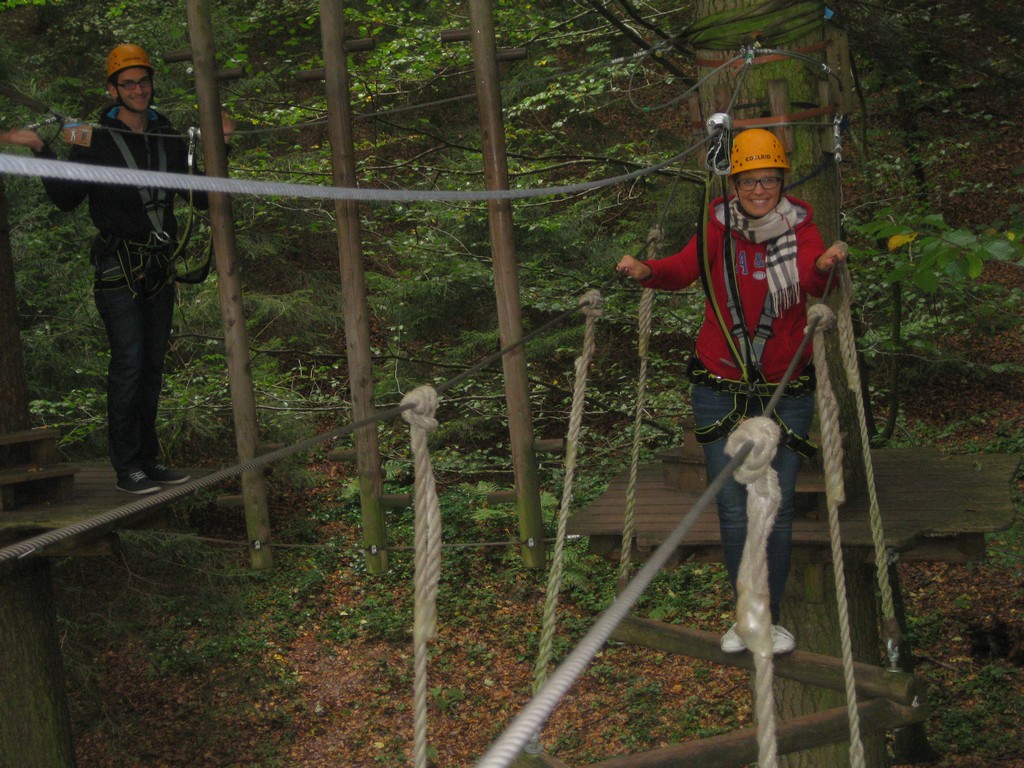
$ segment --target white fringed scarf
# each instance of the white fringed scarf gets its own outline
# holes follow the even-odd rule
[[[799,212],[786,196],[782,196],[774,210],[758,219],[751,218],[742,211],[735,197],[730,202],[730,226],[745,240],[757,243],[766,243],[766,269],[769,287],[769,300],[766,305],[771,315],[777,318],[781,312],[797,303],[800,297],[799,276],[797,262],[797,238],[794,229],[799,220]]]

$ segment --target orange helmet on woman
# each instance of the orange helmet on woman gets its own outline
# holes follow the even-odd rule
[[[144,49],[134,44],[120,44],[111,50],[107,58],[107,76],[109,81],[113,81],[118,72],[124,69],[132,67],[145,67],[152,73],[153,67],[149,57]]]
[[[766,168],[790,169],[785,150],[780,140],[770,131],[758,128],[752,128],[744,131],[736,135],[733,140],[731,156],[731,176],[744,171]]]

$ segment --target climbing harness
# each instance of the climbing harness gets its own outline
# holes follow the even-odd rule
[[[695,438],[700,445],[712,443],[728,436],[736,426],[752,412],[751,407],[755,400],[761,404],[758,412],[762,412],[779,385],[761,381],[752,383],[727,379],[713,375],[704,368],[697,357],[693,356],[688,363],[687,376],[691,383],[705,386],[719,393],[733,394],[734,400],[733,409],[723,419],[710,425],[694,428]],[[810,440],[801,436],[788,427],[777,411],[773,411],[772,418],[778,425],[781,431],[781,444],[807,458],[814,458],[818,447]],[[814,365],[807,365],[801,374],[790,381],[783,396],[796,398],[810,394],[815,391],[816,376]]]
[[[145,243],[126,243],[129,254],[139,251],[144,257],[148,255],[157,260],[157,266],[167,268],[170,273],[169,279],[180,283],[195,284],[203,282],[208,275],[212,260],[212,240],[208,241],[205,257],[194,265],[187,257],[187,248],[195,229],[194,189],[190,186],[188,194],[188,210],[181,236],[174,242],[164,227],[166,211],[173,202],[173,193],[165,188],[143,187],[138,188],[147,215],[152,226],[150,240]],[[128,169],[139,170],[138,164],[120,131],[110,130],[110,134]],[[188,130],[187,161],[188,176],[193,175],[195,166],[195,153],[200,134],[198,129],[193,127]],[[157,171],[167,172],[167,150],[164,137],[158,134],[156,138],[157,156]],[[130,256],[122,259],[126,276],[136,274],[139,267]],[[145,270],[151,264],[147,259],[141,267]]]

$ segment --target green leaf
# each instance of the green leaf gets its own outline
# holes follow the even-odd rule
[[[935,272],[928,270],[919,270],[913,276],[912,281],[916,286],[927,293],[933,293],[937,290],[939,283],[939,277]]]

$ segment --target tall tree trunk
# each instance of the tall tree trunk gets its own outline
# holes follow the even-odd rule
[[[699,111],[702,122],[716,112],[730,112],[734,134],[744,129],[743,121],[763,121],[763,127],[773,130],[786,147],[791,168],[786,177],[787,193],[809,202],[826,245],[839,237],[839,202],[837,169],[831,158],[832,115],[813,111],[835,101],[834,90],[822,79],[820,69],[792,57],[782,56],[775,60],[762,59],[725,69],[704,82],[699,97]],[[833,573],[828,551],[823,551],[820,560],[794,563],[783,607],[783,622],[795,632],[800,649],[839,656],[840,641]],[[696,51],[702,79],[720,65],[738,55],[742,47],[753,43],[753,33],[762,47],[788,51],[807,51],[824,63],[826,52],[817,47],[829,37],[823,20],[817,23],[800,22],[802,33],[780,45],[771,36],[777,32],[767,25],[750,31],[747,37],[727,22],[715,25],[715,41]],[[858,661],[878,662],[878,621],[873,578],[869,569],[851,566],[846,569],[854,656]],[[785,718],[845,705],[844,695],[781,681],[776,688],[780,714]],[[838,745],[781,757],[780,764],[790,767],[849,765],[848,745]],[[864,472],[858,429],[843,430],[848,497],[863,485]],[[726,12],[738,19],[764,5],[763,0],[697,0],[697,23],[714,13]],[[842,370],[829,368],[844,424],[856,425],[856,406]],[[881,737],[863,737],[869,767],[888,765]]]
[[[0,765],[22,768],[71,768],[75,766],[70,719],[66,699],[62,661],[55,625],[50,561],[37,559],[0,579],[0,727]]]
[[[27,387],[24,370],[23,354],[19,330],[12,249],[10,239],[9,213],[5,189],[5,178],[0,174],[0,394],[0,432],[11,432],[27,429],[30,423],[29,418]],[[22,457],[14,458],[8,456],[0,452],[0,465],[24,461]]]
[[[0,578],[0,766],[18,766],[22,768],[72,768],[75,764],[61,655],[57,640],[49,561],[38,561]],[[0,175],[0,433],[19,431],[30,427],[27,388],[18,322],[13,260],[4,176]],[[25,461],[27,457],[18,455],[18,446],[0,453],[0,467]]]

